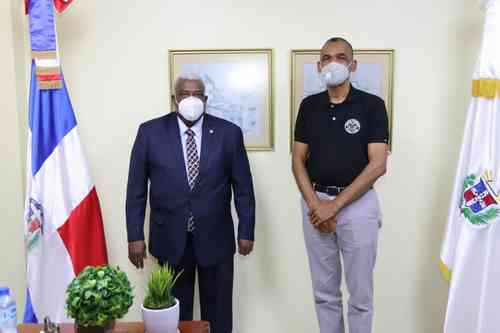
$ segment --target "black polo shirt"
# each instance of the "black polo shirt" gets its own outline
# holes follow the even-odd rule
[[[368,165],[368,143],[388,143],[389,138],[387,113],[384,102],[381,98],[352,87],[343,103],[337,104],[331,104],[327,91],[307,97],[301,103],[295,127],[295,141],[308,144],[309,154],[306,165],[309,176],[312,182],[327,186],[348,186],[362,171]]]

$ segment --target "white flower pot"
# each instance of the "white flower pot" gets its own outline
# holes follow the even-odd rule
[[[141,306],[142,312],[142,316],[145,328],[146,333],[178,333],[179,315],[179,302],[176,298],[175,301],[176,301],[175,305],[167,309],[155,310],[145,308],[143,304]]]

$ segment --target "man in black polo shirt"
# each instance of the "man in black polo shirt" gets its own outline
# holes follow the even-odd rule
[[[385,173],[388,150],[388,122],[384,102],[378,97],[353,88],[349,80],[350,73],[356,70],[357,63],[353,58],[353,49],[349,42],[341,38],[332,38],[325,43],[321,51],[318,70],[328,89],[321,93],[307,97],[301,103],[296,124],[293,151],[293,173],[303,198],[304,234],[311,272],[316,309],[321,333],[344,333],[344,322],[342,313],[342,297],[340,289],[342,274],[340,255],[342,255],[349,297],[348,306],[349,333],[371,333],[373,310],[373,274],[381,216],[377,197],[372,185]]]

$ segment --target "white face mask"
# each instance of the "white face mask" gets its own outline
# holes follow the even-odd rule
[[[350,73],[347,65],[334,62],[332,62],[322,68],[320,75],[323,82],[329,87],[335,87],[340,85],[350,78]]]
[[[196,97],[190,96],[178,102],[178,111],[183,118],[188,121],[193,122],[200,118],[204,111],[204,103],[200,99]]]

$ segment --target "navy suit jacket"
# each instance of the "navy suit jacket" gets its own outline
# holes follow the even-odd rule
[[[200,172],[193,190],[189,188],[185,166],[179,127],[176,112],[141,124],[131,154],[126,203],[126,218],[128,241],[144,240],[144,221],[149,186],[150,221],[149,240],[149,251],[153,256],[174,266],[178,264],[183,254],[186,242],[189,212],[192,211],[195,221],[194,246],[196,259],[201,266],[212,266],[234,254],[236,249],[231,206],[232,191],[234,192],[235,204],[239,220],[238,227],[238,239],[254,240],[255,210],[255,201],[251,173],[241,131],[239,127],[225,120],[206,114],[203,121],[200,163]]]

